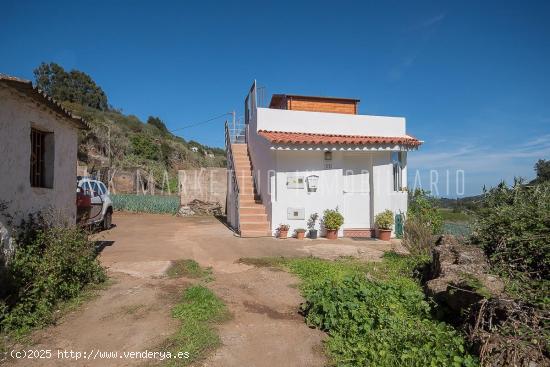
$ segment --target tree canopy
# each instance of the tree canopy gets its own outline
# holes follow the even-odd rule
[[[535,165],[535,169],[537,176],[534,181],[534,183],[540,183],[548,181],[550,181],[550,160],[539,159],[537,163]]]
[[[158,128],[161,132],[166,133],[168,133],[168,130],[165,124],[159,117],[149,116],[147,120],[147,124],[152,125]]]
[[[52,97],[60,101],[65,101],[74,102],[103,111],[108,110],[108,99],[101,87],[97,85],[89,75],[78,70],[65,71],[63,67],[55,63],[43,63],[33,71],[35,78],[36,86]]]

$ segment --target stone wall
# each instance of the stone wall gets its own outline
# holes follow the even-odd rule
[[[202,168],[200,169],[180,170],[178,173],[179,187],[181,204],[184,205],[196,199],[207,202],[218,202],[225,209],[227,189],[227,172],[226,168]]]

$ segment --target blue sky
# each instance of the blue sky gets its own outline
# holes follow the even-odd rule
[[[33,69],[42,61],[55,61],[67,69],[76,68],[89,74],[105,89],[111,104],[144,120],[150,115],[159,115],[172,130],[236,109],[242,115],[244,95],[254,78],[267,92],[343,96],[361,99],[360,114],[406,116],[408,131],[426,142],[420,151],[409,154],[409,186],[419,180],[423,187],[429,189],[429,169],[438,171],[437,191],[440,196],[479,194],[483,185],[493,185],[503,178],[510,182],[514,176],[533,177],[533,165],[537,159],[550,157],[550,1],[469,1],[397,2],[391,1],[233,2],[93,1],[39,1],[2,1],[0,72],[31,79]],[[207,124],[179,131],[182,137],[217,146],[223,146],[223,118]],[[464,172],[465,186],[455,187],[457,169]],[[447,192],[447,170],[451,181]]]

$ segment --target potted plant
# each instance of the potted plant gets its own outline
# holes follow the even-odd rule
[[[378,232],[378,237],[380,240],[389,241],[391,236],[391,232],[394,222],[394,213],[388,209],[376,215],[375,220],[375,224],[377,228]]]
[[[319,216],[318,213],[312,213],[309,218],[307,225],[309,232],[309,237],[312,239],[316,239],[317,237],[317,231],[315,228],[315,226]]]
[[[323,218],[323,224],[326,231],[326,239],[337,239],[337,234],[339,229],[342,225],[344,221],[342,214],[336,209],[334,210],[325,210]]]
[[[277,229],[278,233],[278,238],[282,239],[286,239],[288,235],[289,227],[289,225],[285,224],[280,224]]]
[[[306,230],[302,228],[299,228],[295,230],[296,238],[300,240],[303,240],[305,235]]]

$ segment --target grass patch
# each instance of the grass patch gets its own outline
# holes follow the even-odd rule
[[[169,346],[173,353],[189,353],[189,358],[175,361],[169,361],[167,365],[187,365],[203,357],[207,352],[212,350],[220,344],[220,340],[213,327],[214,323],[223,321],[229,319],[229,313],[224,303],[209,289],[201,285],[196,285],[186,289],[179,303],[173,308],[172,313],[173,317],[181,321],[181,326],[174,336],[169,341]]]
[[[431,304],[426,300],[419,280],[420,270],[427,262],[426,258],[399,255],[395,253],[387,253],[381,262],[365,262],[348,258],[332,261],[310,258],[271,258],[251,261],[247,263],[269,264],[285,269],[297,275],[301,280],[300,289],[307,302],[301,306],[308,324],[328,332],[329,338],[324,346],[333,366],[380,366],[384,367],[405,366],[474,366],[478,363],[466,350],[466,345],[462,336],[450,326],[431,319]]]
[[[212,268],[203,268],[195,261],[191,259],[184,259],[182,260],[178,260],[172,263],[172,264],[166,272],[168,276],[172,278],[185,277],[195,279],[199,279],[212,280]]]

